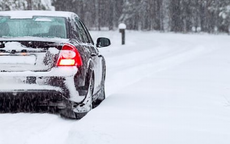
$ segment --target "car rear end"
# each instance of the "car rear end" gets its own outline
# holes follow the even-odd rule
[[[75,102],[79,102],[83,100],[76,89],[74,82],[74,78],[78,72],[79,68],[82,64],[81,58],[77,50],[73,45],[69,43],[67,29],[66,18],[60,17],[38,16],[26,17],[22,17],[0,16],[0,29],[2,30],[0,33],[0,103],[0,110],[7,111],[23,111],[27,110],[32,111],[42,107],[55,107],[62,108],[66,107],[64,102],[70,100]]]

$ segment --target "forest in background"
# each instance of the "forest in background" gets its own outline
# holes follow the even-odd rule
[[[116,30],[120,22],[121,23],[125,23],[128,29],[135,30],[152,30],[161,31],[184,32],[182,33],[191,32],[207,32],[212,33],[225,32],[230,33],[230,0],[0,0],[0,10],[16,10],[20,9],[39,10],[52,10],[71,11],[77,13],[90,29],[98,30],[102,30],[106,29],[111,30]]]

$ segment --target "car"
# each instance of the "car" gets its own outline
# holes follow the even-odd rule
[[[98,48],[106,47],[111,44],[110,39],[103,37],[99,37],[95,45],[88,30],[77,14],[72,12],[54,11],[1,11],[0,14],[0,111],[3,112],[33,112],[41,112],[45,111],[57,112],[62,116],[73,119],[80,119],[86,115],[91,109],[99,105],[105,98],[105,86],[106,66],[105,59],[100,53]]]

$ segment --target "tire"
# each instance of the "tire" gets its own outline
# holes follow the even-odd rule
[[[89,84],[86,96],[87,98],[90,94],[90,99],[88,99],[87,104],[89,108],[89,111],[87,112],[83,113],[75,113],[76,120],[77,119],[81,119],[82,118],[91,110],[93,109],[93,98],[94,84],[94,80],[93,73],[89,74],[91,75],[87,75],[90,77],[89,80]]]
[[[102,101],[106,98],[105,94],[105,90],[104,85],[103,85],[100,91],[100,95],[99,93],[100,97],[99,95],[98,99],[96,99],[93,103],[93,108],[95,108],[100,105]]]
[[[68,119],[79,120],[84,117],[87,113],[88,112],[84,113],[76,113],[71,109],[64,109],[66,110],[61,110],[60,115],[62,118]]]
[[[99,97],[93,102],[93,108],[95,108],[99,105],[100,105],[101,102],[106,98],[105,89],[105,85],[106,71],[106,67],[104,62],[103,70],[104,72],[102,77],[101,88],[99,93]]]
[[[94,79],[93,74],[89,74],[87,79],[89,80],[89,84],[88,89],[86,95],[86,99],[87,97],[89,98],[87,101],[87,99],[83,101],[86,103],[85,105],[88,110],[87,112],[80,112],[82,113],[75,112],[72,108],[68,108],[63,110],[62,109],[60,113],[62,117],[70,119],[76,119],[78,120],[84,117],[93,107],[93,97],[94,83]],[[84,103],[80,104],[81,105]]]

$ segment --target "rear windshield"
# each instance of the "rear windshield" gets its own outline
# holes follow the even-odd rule
[[[0,37],[4,38],[5,37],[32,37],[39,37],[58,38],[67,38],[66,25],[66,19],[61,17],[42,17],[38,16],[31,18],[16,18],[4,17],[0,16]]]

